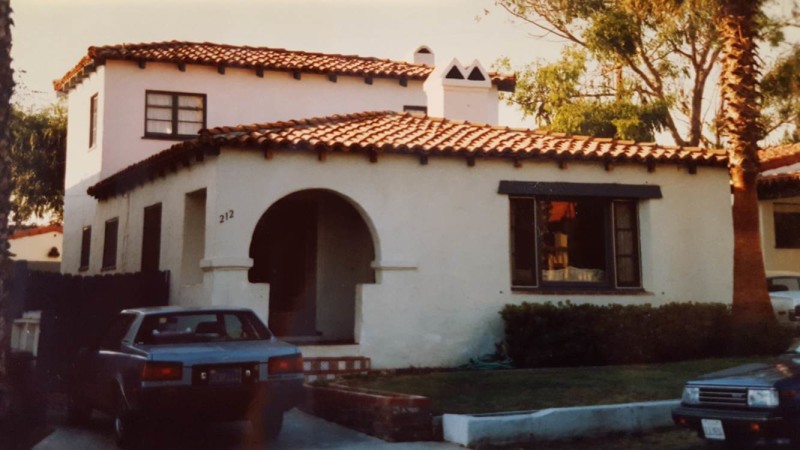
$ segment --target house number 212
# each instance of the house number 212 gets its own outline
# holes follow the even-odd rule
[[[223,223],[229,220],[234,218],[234,210],[230,210],[222,214],[219,215],[219,223]]]

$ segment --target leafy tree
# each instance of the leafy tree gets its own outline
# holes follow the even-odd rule
[[[764,98],[763,106],[769,115],[765,114],[764,123],[767,133],[774,131],[785,125],[793,126],[791,131],[786,134],[783,141],[790,142],[800,142],[800,46],[795,45],[789,54],[779,59],[765,75],[761,85]]]
[[[66,143],[66,110],[62,105],[58,104],[39,111],[24,111],[17,107],[13,107],[9,127],[11,146],[11,168],[14,185],[11,203],[14,220],[18,223],[34,217],[41,217],[49,211],[57,221],[61,219],[63,212],[64,178]]]
[[[651,141],[655,132],[667,130],[677,145],[692,146],[703,144],[720,145],[719,139],[708,134],[703,125],[707,121],[704,101],[709,87],[709,78],[719,65],[722,43],[718,24],[719,0],[537,0],[495,0],[498,5],[544,34],[554,35],[572,44],[555,64],[534,63],[528,66],[518,75],[517,91],[507,99],[519,105],[525,113],[534,116],[539,124],[556,131],[583,133],[588,130],[605,136]],[[760,15],[757,24],[771,43],[782,39],[777,22]],[[546,105],[555,98],[560,101],[551,106]]]
[[[0,377],[4,376],[6,369],[6,356],[9,345],[9,334],[4,319],[4,311],[9,299],[10,263],[10,255],[8,241],[9,230],[8,223],[10,209],[11,177],[9,166],[9,149],[8,128],[11,109],[10,102],[14,84],[11,63],[11,15],[10,0],[0,0]]]

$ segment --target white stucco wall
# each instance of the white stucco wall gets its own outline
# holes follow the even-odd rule
[[[105,67],[101,66],[71,91],[67,99],[67,104],[69,113],[67,127],[67,143],[64,208],[64,248],[61,271],[67,273],[75,273],[79,270],[82,232],[83,226],[92,226],[92,238],[91,247],[96,248],[102,245],[102,229],[95,227],[95,214],[96,200],[86,193],[87,188],[100,180],[99,176],[103,157],[103,151],[107,146],[104,140],[104,121],[109,118],[105,113],[105,97],[104,93]],[[90,119],[90,99],[94,94],[98,94],[98,115],[97,140],[93,146],[89,147]],[[99,270],[101,263],[100,258],[90,258],[90,269]]]
[[[11,258],[15,260],[38,261],[57,262],[61,261],[61,255],[63,251],[63,237],[61,232],[52,231],[50,232],[17,238],[8,240],[10,246],[9,250],[14,256]],[[53,247],[58,250],[59,256],[55,257],[47,256]]]
[[[800,249],[776,248],[774,221],[774,206],[776,203],[783,204],[790,204],[800,206],[800,197],[793,197],[774,200],[763,200],[759,201],[759,207],[762,251],[764,256],[764,262],[766,270],[773,271],[789,271],[800,272]]]
[[[149,63],[141,70],[135,62],[108,61],[105,66],[105,107],[108,120],[104,121],[106,143],[113,142],[113,146],[107,146],[101,173],[104,178],[135,162],[171,146],[175,141],[144,138],[145,90],[155,90],[207,94],[207,127],[213,127],[307,118],[375,110],[403,111],[405,105],[425,106],[426,100],[421,81],[409,81],[406,87],[401,86],[398,80],[375,78],[372,85],[366,84],[363,77],[339,76],[336,83],[329,81],[327,76],[303,73],[300,80],[294,79],[291,73],[265,71],[263,78],[259,78],[253,70],[227,68],[224,74],[219,74],[215,67],[188,65],[182,73],[175,64]]]
[[[223,150],[222,154],[119,197],[100,202],[97,221],[118,214],[126,245],[120,245],[121,270],[136,270],[140,261],[143,207],[163,201],[162,268],[178,274],[185,193],[207,186],[207,207],[203,285],[181,286],[173,276],[172,302],[188,304],[233,304],[252,307],[266,320],[268,285],[247,282],[250,238],[260,217],[275,201],[300,190],[322,188],[340,193],[362,211],[375,236],[377,283],[360,285],[356,302],[355,328],[358,353],[372,358],[374,367],[451,366],[493,350],[494,343],[502,340],[502,322],[497,312],[507,303],[560,301],[633,304],[696,301],[730,302],[732,281],[732,232],[727,170],[700,167],[696,176],[674,166],[659,166],[653,174],[641,166],[618,166],[606,172],[600,164],[572,163],[564,171],[552,163],[526,163],[519,169],[507,161],[479,161],[474,168],[457,158],[433,158],[423,167],[413,156],[383,156],[373,165],[363,155],[333,154],[323,163],[310,154],[277,152],[273,160],[265,160],[259,151]],[[510,290],[509,207],[508,196],[497,194],[499,180],[648,184],[660,185],[664,198],[640,202],[641,265],[645,295],[546,295]],[[220,220],[226,211],[234,211],[234,219]]]

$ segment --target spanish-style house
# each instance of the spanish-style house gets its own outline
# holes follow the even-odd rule
[[[369,357],[376,368],[451,366],[488,352],[504,337],[499,311],[507,303],[559,301],[632,304],[696,301],[730,302],[732,285],[732,232],[727,161],[724,152],[544,133],[498,126],[498,92],[514,89],[514,76],[486,72],[479,62],[435,64],[432,50],[420,46],[411,62],[204,43],[166,42],[95,47],[54,86],[68,97],[69,116],[63,273],[90,274],[161,270],[170,272],[170,303],[186,305],[238,305],[253,308],[278,335],[302,344],[305,356]]]
[[[800,272],[800,144],[790,144],[766,148],[760,152],[761,168],[762,172],[758,182],[761,242],[765,263],[765,268],[770,271],[785,271]]]
[[[60,266],[63,243],[63,227],[57,224],[18,229],[11,234],[8,239],[12,260],[25,261],[31,269],[43,271],[58,271]]]

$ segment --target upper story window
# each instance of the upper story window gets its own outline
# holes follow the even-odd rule
[[[649,185],[640,192],[636,192],[640,186],[610,185],[588,185],[564,183],[523,183],[506,190],[502,183],[500,192],[510,194],[510,222],[512,287],[565,290],[579,290],[633,288],[641,288],[640,248],[638,222],[638,199],[660,197],[660,189],[656,196]],[[621,196],[620,186],[630,188],[630,197]],[[603,194],[603,186],[610,186],[610,192]]]
[[[206,115],[206,96],[202,94],[194,94],[157,91],[146,91],[146,114],[145,137],[172,139],[192,138],[197,136],[198,132],[205,127]]]
[[[90,99],[90,116],[89,121],[90,125],[89,136],[89,146],[90,148],[94,147],[97,141],[98,110],[98,94],[94,94]]]
[[[774,203],[773,208],[775,243],[775,247],[781,249],[795,249],[800,248],[800,234],[796,231],[800,229],[800,204],[784,203]]]

